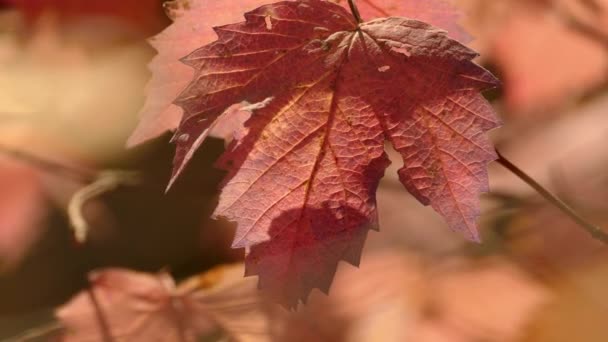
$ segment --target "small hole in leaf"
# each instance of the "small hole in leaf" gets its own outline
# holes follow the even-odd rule
[[[189,134],[181,134],[177,139],[178,142],[187,142],[189,139]]]
[[[270,14],[264,17],[266,28],[268,30],[272,30],[273,26],[273,25]]]

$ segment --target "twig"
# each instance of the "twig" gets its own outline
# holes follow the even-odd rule
[[[549,202],[567,215],[580,226],[586,230],[592,237],[608,245],[608,233],[605,232],[600,228],[588,222],[581,217],[568,205],[546,189],[531,177],[507,159],[497,150],[496,151],[498,157],[497,162],[514,174],[530,186]]]
[[[362,17],[361,19],[360,13],[355,3],[355,0],[348,0],[349,6],[352,14],[355,19],[359,24],[363,22]]]
[[[575,30],[581,35],[587,38],[600,44],[604,49],[608,49],[608,35],[595,27],[577,19],[572,16],[562,14],[563,18],[570,27]]]
[[[95,294],[92,285],[89,279],[86,291],[93,306],[95,313],[101,332],[102,338],[104,342],[114,342],[112,337],[110,328],[106,318],[104,314],[100,304]]]
[[[581,0],[581,3],[591,11],[596,13],[597,15],[602,9],[602,5],[597,1],[599,0]]]
[[[68,215],[75,234],[76,239],[81,247],[85,241],[89,227],[82,213],[82,208],[87,201],[115,188],[121,184],[134,185],[138,184],[141,180],[138,173],[129,171],[108,171],[98,172],[91,170],[69,166],[28,153],[0,145],[0,153],[28,163],[48,173],[59,174],[89,184],[75,193],[68,206]],[[110,327],[99,302],[94,292],[90,279],[87,279],[87,286],[86,291],[93,307],[101,333],[103,342],[113,342]],[[58,325],[51,325],[36,329],[14,339],[16,341],[24,341],[44,335],[58,329]]]
[[[17,336],[4,340],[2,342],[17,342],[38,341],[43,340],[41,339],[48,340],[45,338],[52,334],[57,333],[63,329],[61,325],[56,322],[52,322],[41,326],[30,329]]]
[[[560,6],[556,5],[554,8],[558,17],[562,19],[570,28],[578,32],[582,36],[587,38],[601,45],[604,49],[608,49],[608,34],[595,26],[584,21],[579,18]],[[595,1],[587,0],[585,4],[589,9],[596,8],[592,11],[601,12],[601,5]]]
[[[91,170],[70,166],[54,161],[43,158],[36,155],[32,154],[5,146],[0,145],[0,153],[28,163],[46,172],[56,174],[62,174],[69,178],[84,182],[88,182],[94,180],[96,177],[96,172]]]
[[[84,205],[90,200],[114,189],[121,185],[137,185],[141,183],[141,178],[139,174],[133,171],[109,170],[98,172],[91,170],[69,166],[34,155],[0,145],[0,152],[14,158],[28,163],[46,172],[56,174],[62,174],[68,177],[84,183],[90,183],[84,186],[73,195],[68,205],[68,217],[78,243],[83,243],[86,239],[89,228],[88,224],[82,213]]]

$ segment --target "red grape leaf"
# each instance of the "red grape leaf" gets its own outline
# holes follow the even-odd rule
[[[498,82],[491,74],[471,61],[478,54],[447,36],[445,32],[419,21],[397,17],[378,19],[357,26],[349,11],[333,3],[319,0],[296,1],[287,1],[261,7],[245,14],[246,22],[217,27],[218,41],[198,49],[182,60],[196,70],[194,79],[175,102],[184,109],[184,117],[175,137],[177,147],[172,182],[179,175],[218,117],[233,104],[245,101],[252,103],[264,102],[247,123],[248,134],[228,150],[220,162],[229,172],[215,214],[239,223],[233,247],[247,247],[247,272],[260,275],[260,284],[290,307],[305,299],[312,288],[328,289],[338,261],[345,260],[357,264],[367,230],[377,228],[375,191],[389,161],[384,152],[384,143],[387,139],[403,156],[404,166],[399,172],[402,183],[422,204],[430,205],[443,215],[450,226],[472,240],[479,240],[475,220],[480,215],[478,194],[488,190],[486,164],[495,159],[495,152],[483,132],[499,126],[493,110],[479,92],[496,86]]]
[[[149,66],[153,76],[148,84],[146,101],[140,115],[141,121],[129,139],[127,145],[132,146],[145,142],[177,127],[182,117],[182,110],[172,102],[192,79],[194,72],[191,68],[183,64],[178,60],[201,46],[210,43],[217,38],[211,27],[238,21],[242,18],[242,12],[269,2],[266,0],[242,0],[237,2],[222,0],[217,1],[201,0],[176,0],[165,3],[169,15],[174,23],[149,41],[158,53]],[[469,36],[458,24],[460,13],[443,0],[381,0],[365,0],[360,2],[360,10],[365,19],[369,19],[394,15],[400,15],[425,21],[447,30],[452,37],[465,41],[469,40]],[[237,131],[243,126],[232,120],[223,120],[222,127]],[[212,128],[208,135],[224,138],[226,131],[216,132]],[[345,0],[333,0],[347,8],[349,6]]]
[[[242,265],[218,267],[199,276],[195,276],[176,286],[168,273],[153,274],[143,273],[122,269],[104,269],[91,274],[92,288],[101,311],[108,324],[109,332],[115,341],[199,341],[198,337],[213,333],[219,330],[240,341],[256,341],[269,334],[270,315],[278,312],[267,306],[256,290],[254,280],[242,278]],[[102,341],[97,314],[88,293],[84,291],[56,311],[57,316],[67,330],[64,340],[70,342]]]
[[[264,4],[268,0],[240,0],[237,5],[232,1],[184,0],[166,1],[167,14],[175,22],[162,32],[150,40],[151,45],[159,52],[148,66],[152,73],[152,77],[146,88],[147,97],[143,108],[140,113],[141,121],[128,140],[128,146],[133,146],[158,136],[167,131],[176,129],[182,116],[182,110],[171,103],[192,79],[195,71],[178,60],[198,48],[213,41],[216,37],[212,27],[236,21],[241,19],[243,11]]]

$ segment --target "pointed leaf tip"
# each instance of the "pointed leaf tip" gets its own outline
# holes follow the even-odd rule
[[[405,160],[399,176],[406,189],[424,204],[430,205],[445,218],[449,226],[472,240],[479,240],[476,223],[479,213],[479,194],[488,190],[487,164],[497,157],[485,132],[500,125],[493,109],[480,93],[497,85],[496,78],[472,61],[476,53],[430,25],[415,20],[397,17],[381,18],[357,25],[343,7],[321,0],[282,1],[248,13],[245,22],[224,26],[218,31],[219,40],[198,49],[188,56],[196,67],[194,78],[175,102],[184,109],[184,117],[176,135],[175,179],[208,134],[210,129],[231,105],[242,102],[257,103],[271,97],[272,101],[257,110],[247,123],[246,134],[231,146],[219,162],[229,171],[214,216],[222,216],[238,224],[234,246],[247,248],[247,273],[259,275],[260,288],[267,290],[286,306],[292,308],[306,299],[313,288],[328,290],[339,260],[358,261],[367,232],[377,221],[375,192],[389,162],[384,150],[384,142],[389,141]],[[268,30],[265,18],[268,11],[272,11],[272,30]]]

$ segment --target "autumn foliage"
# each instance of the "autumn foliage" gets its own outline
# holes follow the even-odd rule
[[[196,50],[181,60],[195,70],[193,80],[174,101],[184,113],[174,138],[177,147],[172,182],[180,173],[217,121],[233,119],[223,114],[231,105],[243,102],[262,103],[246,124],[247,134],[230,146],[219,163],[229,171],[215,215],[236,222],[238,226],[233,247],[247,249],[248,274],[260,275],[260,286],[271,290],[291,307],[316,287],[327,292],[339,260],[346,260],[357,265],[367,230],[378,228],[375,195],[378,183],[389,161],[384,152],[384,142],[388,140],[404,159],[404,166],[399,172],[402,183],[422,204],[431,205],[444,216],[450,226],[474,241],[479,239],[475,221],[479,215],[479,194],[488,190],[486,164],[495,158],[493,149],[482,133],[499,125],[492,109],[479,92],[496,86],[498,82],[491,74],[471,61],[477,54],[449,37],[444,32],[418,21],[394,17],[358,24],[347,10],[328,1],[299,1],[267,5],[245,14],[246,22],[216,27],[218,41]]]
[[[197,0],[147,1],[0,0],[0,250],[0,340],[99,341],[417,341],[476,342],[606,340],[603,325],[606,277],[605,244],[606,160],[597,146],[605,146],[605,78],[608,6],[603,0],[426,0]]]

